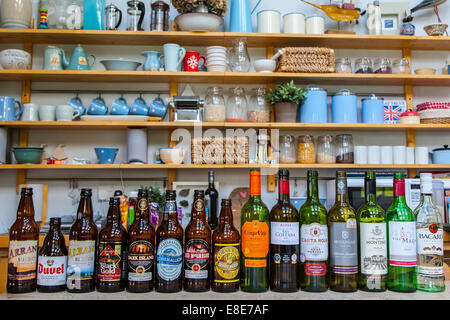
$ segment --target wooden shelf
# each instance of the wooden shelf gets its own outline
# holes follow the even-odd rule
[[[433,36],[387,36],[335,34],[323,34],[319,35],[309,34],[289,34],[243,33],[221,32],[184,32],[172,31],[166,32],[144,31],[135,32],[131,31],[107,31],[39,29],[0,29],[0,43],[23,43],[27,42],[51,44],[55,43],[66,44],[119,45],[162,45],[169,42],[175,42],[184,46],[203,46],[218,45],[231,46],[233,39],[243,37],[247,38],[250,47],[263,47],[272,46],[276,47],[293,46],[324,46],[336,49],[365,49],[398,50],[405,48],[416,50],[450,50],[450,38]]]
[[[77,129],[125,129],[129,127],[145,127],[151,130],[158,130],[182,128],[192,128],[199,126],[206,129],[211,128],[259,128],[304,131],[308,130],[315,131],[401,131],[411,129],[425,131],[442,130],[450,130],[450,124],[379,124],[357,123],[353,124],[337,123],[259,123],[247,122],[243,123],[227,122],[158,122],[148,121],[144,122],[124,121],[73,121],[67,122],[49,121],[2,121],[0,125],[13,128],[40,129],[70,130]]]

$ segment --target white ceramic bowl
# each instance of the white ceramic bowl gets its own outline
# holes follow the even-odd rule
[[[227,64],[226,59],[216,58],[214,59],[207,59],[207,60],[206,64],[209,65],[215,64],[220,65],[225,65]]]
[[[183,163],[185,156],[185,151],[184,149],[176,148],[164,148],[159,151],[162,162],[166,164],[179,164]]]
[[[258,59],[260,60],[255,60],[253,64],[256,72],[268,73],[272,73],[275,70],[276,66],[276,61],[271,59]]]
[[[31,61],[31,55],[25,51],[17,49],[7,49],[0,52],[0,63],[4,69],[29,69]]]
[[[420,69],[415,69],[415,74],[422,75],[432,75],[436,74],[436,69],[432,68],[418,68]]]
[[[206,57],[210,59],[219,58],[225,59],[226,58],[226,54],[224,53],[210,53],[212,54],[207,54]]]
[[[209,32],[213,32],[217,31],[223,24],[223,18],[217,15],[210,13],[199,13],[193,12],[191,13],[187,13],[178,15],[175,19],[175,21],[181,31],[186,31]]]

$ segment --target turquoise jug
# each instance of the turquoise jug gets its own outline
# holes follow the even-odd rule
[[[249,0],[231,0],[230,24],[230,32],[237,32],[252,33],[252,26],[250,6]]]
[[[91,70],[92,65],[95,63],[95,57],[96,56],[92,55],[87,56],[84,50],[81,46],[79,43],[76,48],[73,50],[67,70]],[[89,65],[88,58],[88,57],[92,57],[93,59],[92,63],[90,64]]]

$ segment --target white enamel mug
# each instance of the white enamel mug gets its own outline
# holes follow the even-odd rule
[[[380,146],[374,145],[370,146],[368,146],[367,152],[368,156],[367,163],[370,164],[380,164],[381,160],[380,150]]]
[[[391,146],[381,146],[380,150],[381,164],[392,164],[393,162],[393,147]]]
[[[407,147],[406,150],[406,164],[414,164],[415,162],[415,152],[414,147]]]
[[[354,149],[355,158],[354,161],[355,164],[367,164],[368,158],[368,150],[367,146],[355,146]]]
[[[394,146],[393,149],[393,163],[396,164],[406,164],[406,146]]]
[[[428,164],[429,162],[429,158],[428,147],[415,147],[415,164]]]

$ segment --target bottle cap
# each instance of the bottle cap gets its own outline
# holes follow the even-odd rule
[[[421,193],[424,194],[432,194],[432,174],[430,173],[420,173],[420,181]]]

